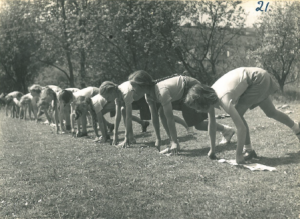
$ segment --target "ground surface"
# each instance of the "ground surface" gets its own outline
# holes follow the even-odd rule
[[[300,143],[290,129],[266,117],[258,108],[245,114],[249,124],[253,145],[260,157],[257,162],[277,168],[277,172],[251,172],[250,170],[212,161],[207,156],[209,149],[208,133],[196,131],[195,137],[189,137],[183,127],[177,126],[182,151],[179,156],[169,157],[159,154],[154,147],[154,136],[153,125],[149,126],[147,133],[140,133],[141,127],[134,123],[134,130],[137,141],[131,148],[121,149],[105,144],[94,143],[92,139],[96,137],[89,126],[89,138],[74,138],[70,135],[55,135],[51,126],[5,117],[4,112],[0,110],[0,218],[108,218],[298,218],[300,213]],[[217,146],[217,154],[218,158],[235,159],[236,135],[231,143],[224,146]],[[300,120],[300,104],[291,104],[288,110],[293,111],[290,115],[294,120]],[[230,118],[216,120],[224,124],[233,125]],[[120,127],[120,141],[124,136],[124,128]],[[162,130],[165,145],[167,143],[166,136]]]

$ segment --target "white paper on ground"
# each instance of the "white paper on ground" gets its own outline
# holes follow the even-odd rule
[[[249,164],[240,164],[243,166],[251,170],[251,171],[260,170],[277,171],[276,168],[260,164],[256,163],[253,163]],[[232,165],[236,166],[238,165],[235,160],[231,160],[222,159],[218,160],[218,162],[223,163],[228,163]]]

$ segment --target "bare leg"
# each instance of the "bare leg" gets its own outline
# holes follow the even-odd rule
[[[20,109],[20,115],[24,112],[24,106],[21,106]],[[21,120],[21,115],[20,117],[19,115],[19,120]],[[24,117],[24,116],[23,115],[23,117]]]
[[[80,127],[82,122],[81,117],[81,115],[77,120],[77,133],[80,133],[81,128]]]
[[[83,134],[87,134],[87,111],[85,110],[83,110],[83,112],[81,116],[82,122],[82,132]]]
[[[237,110],[240,116],[243,121],[245,126],[246,126],[246,138],[244,146],[245,145],[250,145],[251,143],[250,134],[249,127],[245,119],[244,120],[244,115],[249,108],[250,106],[241,105],[237,104],[236,106],[236,110]]]
[[[292,128],[294,124],[294,121],[286,114],[276,109],[272,102],[272,101],[269,96],[267,99],[262,102],[259,106],[269,118],[272,118],[289,127]]]
[[[27,103],[23,112],[23,116],[24,120],[26,120],[26,116],[28,108],[28,107]],[[21,111],[20,109],[20,113],[21,115]]]
[[[183,126],[187,129],[188,129],[188,126],[184,120],[179,117],[174,115],[174,118],[175,122]]]
[[[66,105],[68,106],[65,106],[64,111],[64,115],[66,122],[66,130],[71,130],[71,127],[70,122],[71,124],[70,119],[70,115],[71,111],[70,109],[70,105]]]
[[[162,124],[169,138],[170,139],[171,139],[170,136],[169,128],[168,127],[167,120],[164,114],[163,109],[161,106],[158,111],[159,116]]]

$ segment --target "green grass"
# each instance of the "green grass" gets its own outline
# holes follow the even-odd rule
[[[159,154],[154,147],[154,132],[151,124],[146,134],[140,133],[141,127],[134,122],[134,131],[138,142],[128,149],[118,149],[108,144],[93,143],[94,134],[89,126],[89,138],[73,138],[69,135],[56,135],[50,126],[5,117],[3,111],[0,112],[0,163],[1,167],[0,184],[0,218],[154,218],[298,218],[300,213],[300,144],[290,129],[266,117],[258,108],[245,114],[251,131],[253,145],[259,157],[258,163],[276,167],[278,172],[255,172],[208,159],[207,154],[209,150],[209,138],[207,133],[196,131],[195,138],[187,137],[185,128],[177,126],[182,151],[179,156],[169,157]],[[231,143],[224,146],[217,146],[217,154],[219,158],[235,159],[236,135]],[[292,104],[290,110],[294,112],[290,116],[296,120],[300,120],[300,104]],[[230,118],[216,120],[222,124],[233,125]],[[124,129],[121,125],[120,137],[124,138]],[[166,136],[162,130],[164,142],[167,143]]]

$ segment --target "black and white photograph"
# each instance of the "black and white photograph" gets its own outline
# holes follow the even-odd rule
[[[300,218],[300,1],[261,1],[245,0],[239,1],[173,0],[0,0],[0,219],[19,218],[139,219],[193,219],[293,219]]]

